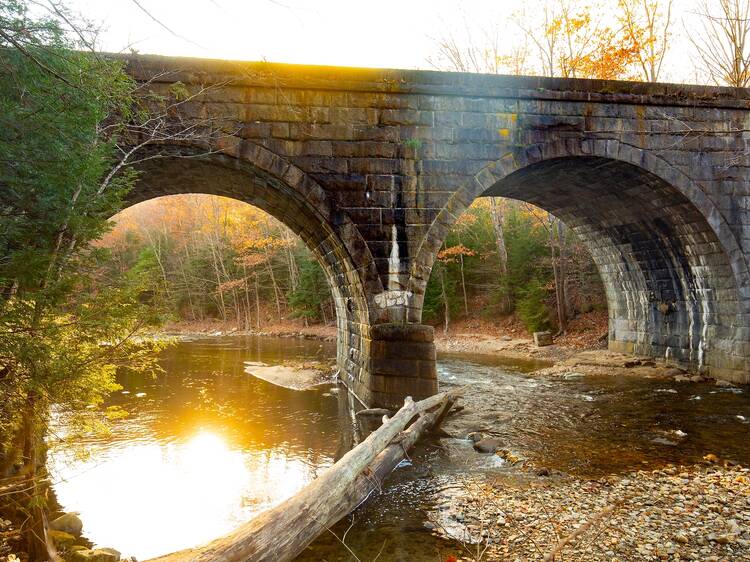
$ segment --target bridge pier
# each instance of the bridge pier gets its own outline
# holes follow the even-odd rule
[[[341,379],[363,406],[396,409],[402,407],[405,396],[410,396],[416,401],[438,393],[436,365],[436,354],[433,328],[427,325],[398,323],[384,323],[371,326],[368,334],[339,334],[339,356],[338,360]],[[344,346],[341,342],[350,342]]]
[[[376,325],[371,328],[370,353],[370,392],[373,406],[393,409],[401,407],[405,396],[411,396],[415,401],[425,398],[438,392],[438,386],[436,368],[436,352],[434,342],[434,331],[431,326],[416,324],[399,324],[394,323]]]

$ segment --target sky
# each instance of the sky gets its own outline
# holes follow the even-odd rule
[[[141,53],[243,60],[368,67],[431,69],[437,52],[437,41],[451,33],[465,39],[470,36],[476,44],[491,29],[510,50],[513,44],[524,41],[523,33],[513,21],[513,15],[525,10],[533,18],[542,0],[222,0],[69,0],[65,3],[76,12],[101,25],[100,49],[113,52],[133,49]],[[694,19],[695,0],[674,0],[673,48],[666,61],[662,81],[695,81],[693,67],[688,53],[691,46],[686,38],[686,30]],[[616,0],[600,0],[605,4],[616,5]],[[159,22],[154,21],[139,5]]]

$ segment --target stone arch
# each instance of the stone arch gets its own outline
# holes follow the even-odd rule
[[[750,286],[750,273],[736,238],[718,209],[693,180],[650,152],[615,140],[567,139],[513,151],[479,172],[471,183],[455,193],[431,227],[412,266],[411,290],[419,300],[414,311],[421,314],[421,301],[433,260],[451,224],[476,197],[489,194],[524,200],[546,209],[565,221],[587,245],[605,283],[610,311],[610,349],[666,357],[685,365],[736,380],[747,380],[750,352],[746,336],[750,307],[747,291]]]
[[[369,382],[369,342],[370,326],[378,320],[371,318],[368,296],[383,289],[368,247],[348,215],[337,209],[324,190],[303,171],[267,149],[254,143],[232,137],[222,141],[221,146],[214,150],[187,145],[161,145],[142,149],[139,154],[138,179],[126,202],[129,206],[155,197],[185,193],[203,193],[229,197],[243,201],[269,213],[299,235],[323,267],[333,294],[337,318],[337,360],[342,378],[356,391],[366,394]]]

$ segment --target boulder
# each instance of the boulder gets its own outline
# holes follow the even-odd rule
[[[49,522],[49,530],[61,531],[72,535],[79,539],[82,533],[83,523],[76,513],[67,513]]]
[[[476,432],[472,432],[467,435],[467,439],[471,440],[474,443],[481,441],[484,437],[482,433],[478,431],[474,431]]]
[[[51,540],[56,547],[60,549],[69,550],[75,545],[77,538],[71,534],[63,531],[53,530],[52,529],[48,531],[48,535]]]
[[[539,347],[549,346],[553,344],[552,334],[548,331],[543,331],[541,332],[534,332],[533,336],[535,345]]]
[[[501,443],[498,439],[490,438],[482,438],[482,439],[474,443],[474,449],[481,453],[494,453],[501,447]]]
[[[79,550],[72,553],[71,560],[73,562],[119,562],[121,555],[117,550],[109,548],[102,548],[98,549],[91,549]]]

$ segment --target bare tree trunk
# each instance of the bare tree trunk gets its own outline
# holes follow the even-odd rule
[[[568,285],[567,258],[567,243],[566,226],[562,221],[558,220],[557,226],[559,250],[559,265],[561,284],[561,294],[564,316],[565,331],[567,331],[568,320],[571,316],[567,313],[571,308],[567,289]]]
[[[221,275],[219,263],[217,255],[217,250],[214,243],[213,236],[209,235],[208,237],[214,268],[214,272],[216,279],[216,288],[219,297],[220,311],[223,321],[227,321],[227,315],[223,292],[221,289]]]
[[[40,460],[40,447],[44,445],[42,438],[38,433],[38,408],[32,391],[27,397],[25,409],[23,415],[23,452],[24,472],[28,479],[30,485],[28,507],[29,511],[28,518],[23,527],[23,534],[25,538],[27,552],[30,560],[35,561],[49,560],[51,557],[59,561],[53,548],[48,544],[47,525],[45,510],[46,506],[46,484],[41,481],[43,464]]]
[[[490,197],[490,208],[493,227],[496,238],[497,247],[500,266],[500,271],[501,275],[505,275],[507,272],[507,259],[508,259],[503,230],[504,222],[503,212],[495,197]]]
[[[260,330],[260,315],[259,292],[259,288],[258,277],[257,272],[255,275],[254,273],[255,289],[256,315],[256,329]]]
[[[440,274],[442,294],[442,298],[444,306],[444,334],[448,333],[449,324],[450,320],[450,314],[449,303],[447,294],[445,286],[445,273],[443,268],[441,266]]]
[[[549,229],[552,257],[552,263],[555,287],[556,303],[556,307],[558,319],[558,332],[565,335],[567,328],[567,319],[565,307],[564,274],[564,267],[562,263],[562,247],[560,241],[561,230],[559,226],[561,221],[554,219],[555,224]]]
[[[271,261],[271,256],[268,250],[268,246],[263,244],[263,250],[264,252],[266,265],[271,279],[278,319],[282,317],[280,298],[280,293]],[[264,236],[269,236],[268,224],[266,220],[265,226],[263,230]]]
[[[327,326],[328,324],[327,316],[325,310],[325,302],[321,302],[320,306],[323,318],[323,322],[324,326]]]
[[[270,258],[266,250],[267,259],[266,257],[266,264],[267,268],[272,284],[274,295],[275,304],[277,311],[277,318],[281,319],[282,314],[281,307],[280,291],[278,286]]]
[[[168,296],[170,294],[169,285],[165,268],[163,262],[161,252],[161,236],[158,237],[158,243],[154,241],[154,239],[150,230],[146,228],[146,234],[149,240],[149,242],[153,251],[162,275],[163,284],[164,286],[165,292]]]
[[[299,271],[292,249],[293,239],[289,232],[285,229],[283,232],[283,236],[286,243],[286,251],[288,263],[290,284],[291,290],[296,290],[298,285]]]
[[[188,298],[188,302],[191,314],[191,318],[193,321],[197,320],[191,287],[191,284],[188,279],[186,274],[184,261],[181,255],[177,253],[178,264]]]
[[[464,270],[464,263],[463,252],[459,252],[459,262],[461,281],[462,290],[463,296],[465,317],[466,315],[468,317],[469,312],[468,309],[468,301],[465,281]],[[458,237],[459,245],[462,246],[460,234]]]
[[[244,286],[245,304],[245,310],[244,329],[246,330],[250,329],[251,325],[250,316],[250,302],[248,286],[248,279],[247,268],[245,263],[243,263]]]

